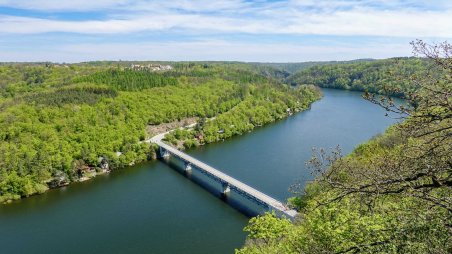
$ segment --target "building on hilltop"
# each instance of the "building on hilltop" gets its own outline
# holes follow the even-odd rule
[[[129,69],[136,71],[164,71],[171,70],[174,68],[170,65],[150,64],[145,65],[135,64],[131,64]]]

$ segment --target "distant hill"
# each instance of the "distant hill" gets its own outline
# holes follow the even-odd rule
[[[375,59],[355,59],[357,60],[343,61],[311,61],[307,62],[285,63],[252,63],[254,64],[262,66],[267,66],[275,68],[289,73],[292,74],[297,72],[308,68],[314,66],[323,65],[342,64],[347,63],[362,62],[366,62],[375,61]]]
[[[346,62],[339,62],[316,64],[300,70],[286,78],[285,82],[292,85],[311,84],[321,87],[328,88],[334,88],[358,91],[365,91],[382,94],[388,93],[387,88],[391,89],[390,94],[397,96],[403,97],[404,93],[411,91],[416,88],[410,80],[411,75],[426,75],[431,64],[429,61],[419,58],[391,58],[380,60],[358,60]]]

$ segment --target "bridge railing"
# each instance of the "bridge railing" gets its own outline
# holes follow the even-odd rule
[[[232,177],[190,156],[171,146],[164,143],[160,140],[155,140],[155,143],[159,146],[163,153],[170,153],[177,157],[183,161],[190,164],[195,167],[201,170],[205,174],[217,181],[223,184],[227,184],[228,189],[233,189],[238,193],[260,204],[268,207],[273,210],[279,211],[280,212],[292,219],[296,214],[296,210],[291,210],[279,201],[251,187]]]

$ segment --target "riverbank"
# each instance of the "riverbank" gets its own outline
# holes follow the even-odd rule
[[[231,137],[241,135],[250,132],[256,128],[288,117],[296,113],[309,109],[312,103],[320,99],[323,95],[318,88],[314,91],[307,88],[301,90],[302,96],[292,104],[276,104],[270,101],[266,98],[259,100],[245,100],[228,111],[212,119],[201,118],[197,125],[190,129],[177,129],[169,133],[165,136],[164,141],[181,149],[188,149],[202,145],[225,140]]]
[[[183,130],[177,129],[166,137],[167,141],[174,144],[170,138],[175,137],[177,143],[186,148],[224,140],[230,137],[252,131],[256,127],[261,126],[289,116],[296,112],[307,109],[313,102],[321,97],[320,90],[307,86],[294,89],[290,88],[286,91],[274,88],[268,89],[255,89],[252,95],[248,95],[241,102],[222,113],[210,118],[199,118],[198,124],[191,130]],[[109,153],[105,155],[98,155],[91,153],[83,155],[86,159],[78,159],[72,162],[71,167],[77,170],[71,175],[62,171],[40,183],[30,183],[30,187],[24,190],[22,195],[12,193],[1,196],[0,203],[9,203],[14,200],[38,194],[42,194],[50,188],[57,188],[76,182],[86,181],[102,174],[148,160],[156,159],[155,146],[146,143],[144,136],[142,141],[122,147],[120,151]],[[183,123],[193,122],[195,118],[191,117],[172,123],[165,123],[160,126],[148,127],[148,130],[165,130],[173,126],[179,126]],[[23,181],[17,177],[8,181]],[[125,140],[129,138],[121,137]]]
[[[233,193],[227,201],[192,182],[195,177],[205,177],[195,169],[190,179],[174,170],[171,159],[169,164],[153,161],[139,163],[124,170],[117,170],[82,183],[75,183],[66,188],[56,189],[0,207],[0,244],[4,253],[91,253],[147,253],[162,254],[166,253],[229,254],[244,244],[246,235],[243,230],[250,218],[240,212],[245,209],[261,212],[252,202],[240,198]],[[344,153],[348,153],[359,144],[382,132],[396,120],[384,117],[385,111],[363,100],[360,93],[325,89],[323,98],[312,104],[310,109],[254,130],[250,133],[184,151],[188,154],[279,200],[284,200],[293,195],[287,189],[297,178],[304,182],[313,179],[304,163],[311,158],[312,147],[334,147],[340,143]],[[206,182],[219,190],[216,182]]]
[[[40,253],[40,249],[59,253],[75,245],[71,239],[78,237],[84,244],[77,243],[74,251],[88,252],[94,248],[98,253],[127,252],[126,244],[133,243],[135,253],[144,253],[150,249],[155,253],[230,253],[243,244],[245,236],[242,230],[249,218],[243,215],[226,203],[197,185],[193,184],[166,164],[151,161],[98,177],[89,181],[73,184],[67,188],[48,191],[41,195],[19,201],[1,208],[0,217],[1,225],[0,234],[6,237],[0,239],[4,252],[11,250]],[[340,143],[349,148],[366,140],[388,125],[383,116],[384,112],[372,112],[373,105],[355,104],[361,102],[360,94],[338,91],[326,91],[325,97],[312,105],[311,109],[253,130],[251,133],[193,149],[186,149],[187,153],[225,171],[229,174],[256,188],[281,200],[287,199],[287,187],[299,176],[305,161],[309,158],[311,147],[319,145],[327,147]],[[358,108],[366,112],[360,115],[355,113]],[[25,246],[17,243],[24,240],[29,244]],[[357,123],[373,123],[364,127]],[[68,236],[61,239],[60,235]],[[119,230],[124,233],[118,235]]]
[[[230,135],[225,135],[225,129],[220,129],[226,116],[229,117],[238,114],[248,113],[253,108],[245,107],[240,107],[239,105],[222,114],[209,118],[205,118],[191,117],[168,123],[163,123],[159,125],[153,125],[146,128],[147,133],[154,136],[138,143],[142,144],[146,143],[150,144],[150,153],[147,157],[148,161],[157,159],[157,147],[152,143],[157,138],[175,146],[177,148],[181,150],[216,142],[223,141],[234,136],[244,134],[236,125],[231,124],[227,130]],[[310,97],[305,101],[298,100],[292,108],[288,107],[283,107],[278,110],[278,114],[264,120],[258,125],[254,125],[251,117],[237,125],[237,126],[246,125],[250,128],[247,132],[250,132],[257,127],[261,127],[279,120],[286,118],[310,108],[311,104],[322,97],[319,89],[314,97]],[[223,134],[221,137],[213,140],[208,138],[205,131],[208,128],[218,128],[217,134]],[[108,171],[98,171],[91,170],[91,175],[86,175],[79,182],[88,180],[93,178],[100,174],[109,173],[108,162],[106,168]],[[128,166],[132,166],[143,161],[132,161]],[[210,139],[210,143],[205,141]]]

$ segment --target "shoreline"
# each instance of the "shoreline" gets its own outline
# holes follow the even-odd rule
[[[140,162],[157,160],[156,152],[153,146],[154,142],[151,141],[160,136],[163,140],[166,135],[179,129],[182,130],[193,129],[199,122],[197,120],[195,123],[175,128],[162,133],[160,133],[142,141],[139,141],[138,144],[144,143],[149,144],[150,152],[147,160],[139,161],[134,161],[123,167],[117,168],[113,170],[109,168],[108,163],[105,169],[103,166],[99,167],[91,167],[87,166],[87,173],[76,180],[70,181],[65,180],[52,186],[51,181],[58,181],[57,176],[47,182],[45,188],[42,192],[37,192],[27,196],[12,196],[8,198],[4,197],[4,201],[0,199],[0,205],[5,205],[36,195],[40,195],[52,189],[56,189],[69,186],[74,183],[86,182],[94,178],[99,175],[107,174],[113,171],[126,169]],[[248,133],[259,127],[264,127],[279,120],[286,119],[296,114],[310,109],[313,103],[322,99],[323,95],[320,93],[318,98],[310,103],[307,108],[301,109],[294,109],[287,113],[284,117],[275,119],[260,126],[256,126],[251,130]],[[200,147],[207,144],[216,143],[220,141],[224,141],[225,139],[217,140],[217,141],[199,144]],[[195,117],[186,117],[188,118],[177,121],[179,124],[189,119],[195,119]],[[208,121],[216,120],[217,116],[209,118],[206,120]],[[237,135],[237,134],[225,138],[227,139],[242,135],[243,134]],[[184,149],[183,144],[182,147],[176,146],[177,149],[181,150],[180,148]],[[118,157],[122,155],[122,152],[117,152]],[[170,125],[175,122],[170,123],[164,123]],[[145,129],[149,129],[148,125]]]

